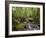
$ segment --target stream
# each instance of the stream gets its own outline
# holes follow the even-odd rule
[[[40,25],[29,23],[27,23],[26,26],[27,30],[40,30]]]

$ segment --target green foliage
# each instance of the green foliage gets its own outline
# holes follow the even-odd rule
[[[26,21],[27,22],[31,22],[32,21],[32,23],[39,24],[40,24],[40,8],[36,8],[24,7],[15,7],[17,8],[13,7],[12,10],[12,20],[13,24],[12,22],[13,26],[15,26],[17,30],[21,29],[22,31],[24,28],[24,24],[22,24]],[[30,19],[31,21],[29,21]]]
[[[22,23],[18,23],[16,26],[16,30],[24,30],[25,29],[24,26],[26,26]]]

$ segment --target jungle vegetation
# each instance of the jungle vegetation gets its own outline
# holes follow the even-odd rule
[[[12,30],[15,31],[27,30],[27,24],[30,23],[38,25],[36,26],[40,25],[40,8],[36,8],[28,7],[12,7]],[[33,25],[32,24],[32,26],[33,26]]]

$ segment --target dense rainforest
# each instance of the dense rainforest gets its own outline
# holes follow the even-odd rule
[[[40,8],[27,7],[12,7],[12,30],[14,31],[18,31],[31,30],[39,30],[40,28]]]

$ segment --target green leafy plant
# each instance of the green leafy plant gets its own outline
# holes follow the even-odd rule
[[[28,23],[29,22],[37,24],[40,24],[40,8],[36,8],[26,7],[12,7],[12,26],[17,27],[14,29],[19,30],[24,30],[25,29],[24,26],[25,26],[24,22]]]

